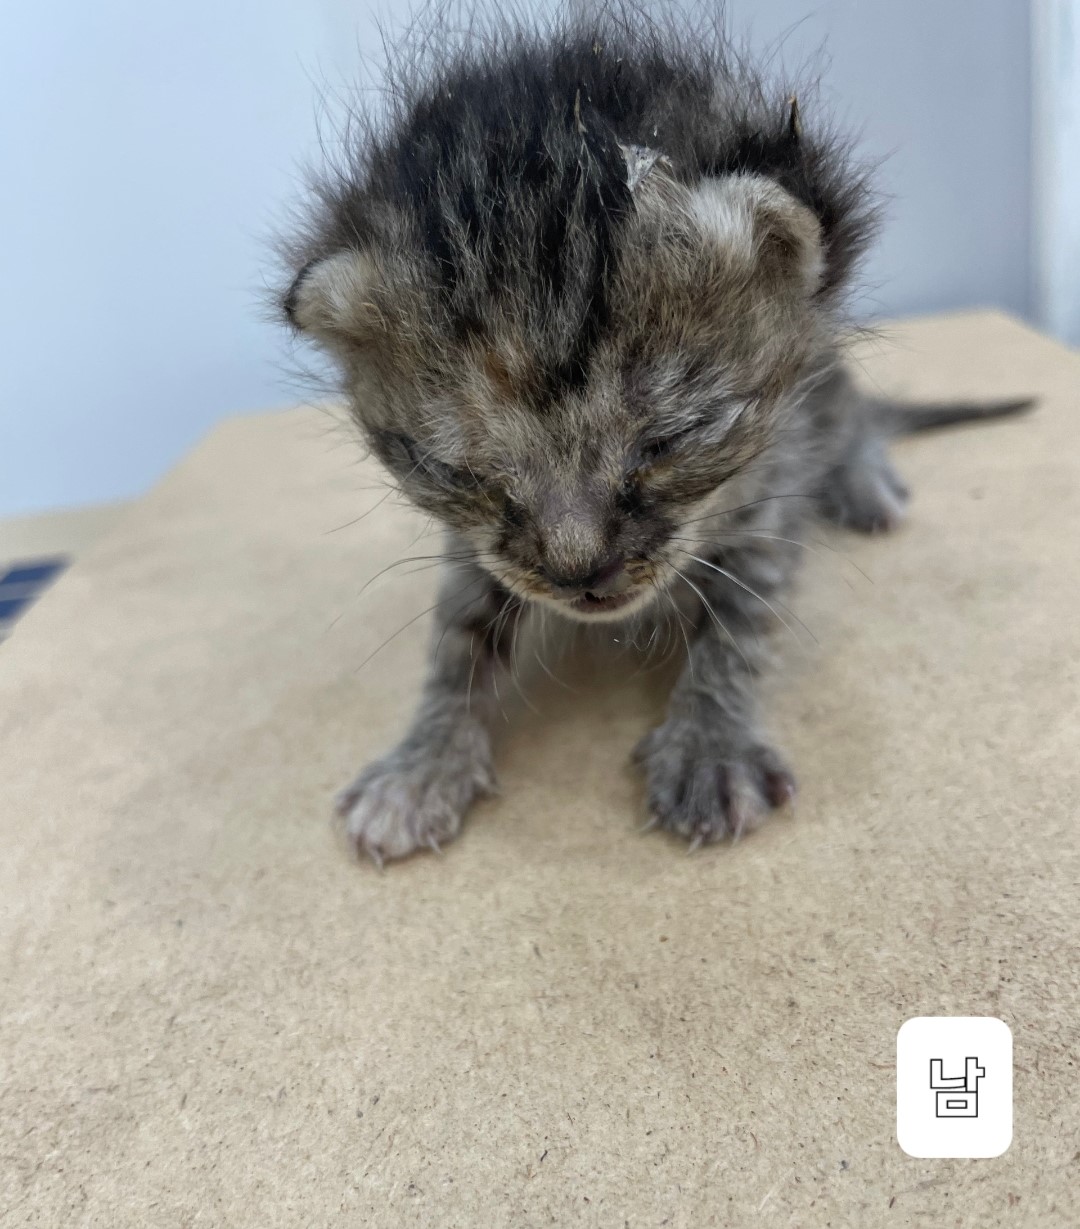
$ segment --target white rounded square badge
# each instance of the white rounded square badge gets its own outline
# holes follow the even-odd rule
[[[903,1151],[916,1158],[991,1158],[1003,1154],[1011,1144],[1013,1111],[1012,1098],[1013,1070],[1011,1029],[996,1017],[918,1017],[907,1020],[897,1033],[897,1139]]]

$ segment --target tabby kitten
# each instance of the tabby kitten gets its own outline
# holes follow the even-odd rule
[[[281,300],[288,322],[334,357],[353,418],[402,491],[446,527],[446,560],[424,693],[405,739],[342,792],[338,805],[355,844],[379,863],[455,837],[469,804],[494,786],[490,737],[499,671],[507,665],[525,613],[539,606],[568,620],[630,624],[678,618],[688,654],[665,720],[638,745],[651,820],[695,845],[739,833],[795,795],[793,774],[762,731],[755,685],[806,523],[816,515],[870,533],[900,521],[908,495],[885,455],[890,431],[1012,411],[1017,405],[925,407],[904,413],[858,394],[842,364],[843,297],[876,221],[868,184],[840,141],[737,60],[722,37],[614,7],[541,30],[492,22],[450,50],[440,35],[405,50],[382,119],[353,116],[345,161],[319,180],[302,231],[288,244],[289,282]]]

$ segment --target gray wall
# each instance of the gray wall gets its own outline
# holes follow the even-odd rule
[[[296,164],[314,150],[316,81],[333,85],[352,69],[357,44],[378,58],[370,7],[350,0],[191,0],[166,6],[138,0],[43,0],[9,7],[0,57],[0,223],[4,295],[0,296],[0,513],[127,497],[144,489],[221,415],[292,400],[296,394],[282,374],[283,339],[258,319],[257,295],[266,259],[261,237],[290,196]],[[864,127],[867,152],[891,155],[881,174],[892,197],[889,226],[868,270],[863,314],[879,315],[994,303],[1024,313],[1029,301],[1029,50],[1025,0],[828,0],[811,9],[801,0],[729,0],[732,25],[768,45],[786,34],[782,57],[794,66],[828,39],[827,96],[837,112]]]
[[[282,339],[261,321],[258,297],[267,258],[263,236],[294,188],[297,164],[315,144],[314,78],[333,35],[328,4],[297,0],[35,0],[4,6],[0,64],[0,513],[129,497],[146,488],[222,415],[297,399],[282,377]]]
[[[823,96],[837,115],[865,133],[860,146],[873,158],[885,157],[878,179],[888,197],[885,229],[867,268],[865,310],[872,315],[891,315],[993,304],[1026,316],[1031,298],[1031,113],[1029,12],[1026,0],[823,0],[812,7],[804,0],[728,0],[732,29],[752,28],[754,45],[779,47],[780,60],[791,67],[815,59],[822,64]]]
[[[1034,235],[1033,313],[1038,325],[1072,346],[1080,347],[1080,137],[1080,0],[1032,0],[1033,22],[1033,121]]]

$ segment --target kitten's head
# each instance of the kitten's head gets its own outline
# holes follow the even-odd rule
[[[532,303],[496,283],[473,308],[464,328],[418,245],[402,234],[397,244],[348,246],[306,266],[290,290],[288,311],[296,326],[326,346],[341,366],[353,414],[404,493],[467,539],[507,589],[578,614],[628,613],[669,581],[671,546],[718,488],[741,472],[770,444],[791,393],[822,345],[818,302],[823,269],[819,224],[811,212],[766,178],[736,175],[684,188],[657,165],[636,186],[608,258],[614,264],[600,328],[590,318],[602,308],[585,286],[573,287],[582,301],[574,306],[534,286]],[[592,251],[563,255],[588,264]],[[591,326],[597,334],[583,347],[578,340]]]
[[[404,143],[371,156],[364,184],[328,194],[328,207],[298,251],[284,305],[290,324],[329,351],[339,368],[352,414],[402,492],[462,536],[506,589],[582,618],[623,617],[654,599],[672,579],[681,547],[724,486],[745,474],[778,436],[799,387],[832,340],[830,301],[845,254],[829,242],[820,215],[768,175],[737,171],[705,177],[654,150],[622,144],[581,109],[580,100],[533,143],[523,129],[486,145],[483,158],[464,140],[442,141],[436,164],[401,188]],[[431,113],[414,132],[439,124],[434,99]],[[417,159],[415,133],[406,157]]]

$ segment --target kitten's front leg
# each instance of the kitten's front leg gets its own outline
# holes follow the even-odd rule
[[[423,846],[438,850],[441,844],[457,835],[466,810],[477,798],[495,791],[489,727],[494,705],[495,672],[507,655],[521,606],[481,567],[471,563],[446,567],[439,592],[428,674],[421,699],[406,736],[394,750],[368,766],[337,798],[337,808],[355,845],[380,865],[384,860],[403,857]]]
[[[645,770],[651,826],[660,826],[688,839],[693,847],[741,833],[757,824],[769,810],[783,805],[795,796],[795,780],[781,755],[771,745],[760,730],[755,678],[767,658],[762,636],[769,628],[770,610],[731,580],[707,569],[691,576],[700,593],[697,622],[688,644],[688,660],[673,690],[667,719],[644,738],[635,750],[635,760]],[[756,590],[768,599],[767,580],[757,576]]]

